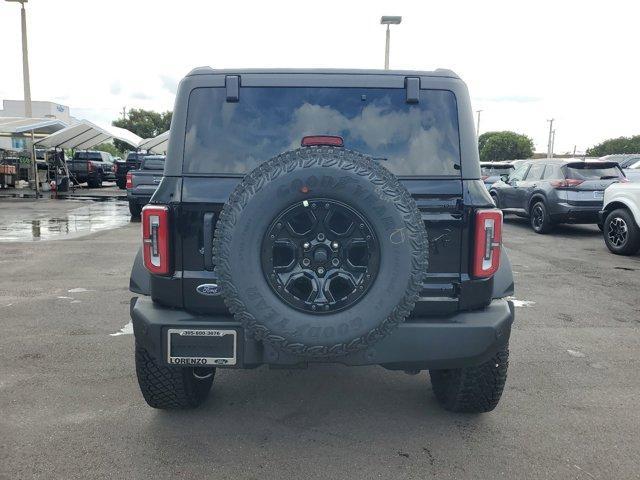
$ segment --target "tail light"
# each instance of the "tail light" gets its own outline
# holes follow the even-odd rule
[[[496,209],[483,209],[476,212],[475,219],[474,242],[474,249],[472,269],[472,275],[477,278],[488,278],[495,274],[499,267],[500,263],[501,242],[502,236],[502,223],[503,217],[501,211]]]
[[[126,188],[129,189],[133,187],[132,180],[132,173],[130,170],[126,175]]]
[[[94,171],[94,166],[92,162],[90,161],[88,161],[87,164],[87,171],[90,173]]]
[[[143,249],[144,265],[151,273],[159,275],[166,275],[170,272],[169,249],[169,214],[168,207],[156,205],[146,205],[142,211],[142,223]]]
[[[554,188],[560,189],[576,187],[584,182],[584,180],[572,179],[568,179],[564,180],[552,180],[550,181],[550,185]]]
[[[301,146],[305,147],[312,146],[329,146],[344,147],[344,141],[342,137],[338,136],[317,135],[315,136],[304,136],[301,142]]]

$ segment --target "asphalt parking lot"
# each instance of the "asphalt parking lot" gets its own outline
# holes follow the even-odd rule
[[[640,478],[640,409],[636,408],[640,392],[640,257],[618,257],[609,253],[596,226],[565,226],[548,236],[535,235],[524,221],[508,216],[504,236],[516,274],[516,298],[520,301],[511,343],[511,366],[503,400],[494,412],[482,415],[450,414],[438,408],[425,372],[416,377],[372,367],[351,368],[328,366],[299,370],[218,371],[210,399],[198,411],[164,412],[147,408],[137,388],[133,364],[133,338],[128,332],[128,273],[138,245],[139,224],[126,222],[86,235],[60,235],[58,240],[0,242],[0,478],[242,478],[485,479],[492,478],[623,479]],[[24,205],[2,199],[0,203],[0,224]],[[58,217],[76,208],[50,204]],[[50,218],[46,204],[31,214]]]

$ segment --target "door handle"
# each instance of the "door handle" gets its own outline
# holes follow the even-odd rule
[[[205,269],[210,271],[214,269],[213,260],[212,248],[213,244],[213,226],[215,214],[211,212],[204,213],[203,228],[203,239],[204,261],[204,265]]]

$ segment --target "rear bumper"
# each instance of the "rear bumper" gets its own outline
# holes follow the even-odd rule
[[[566,223],[599,223],[599,212],[603,206],[579,206],[566,203],[557,203],[554,207],[550,214],[551,219],[555,222]]]
[[[402,324],[390,335],[366,350],[331,360],[331,362],[349,365],[380,365],[392,369],[430,369],[457,368],[484,363],[501,347],[508,343],[514,316],[513,303],[504,299],[495,299],[485,308],[444,317],[431,317],[420,320],[414,318]],[[161,363],[167,363],[167,329],[172,328],[230,328],[238,331],[238,364],[234,368],[254,368],[264,364],[284,366],[297,366],[311,362],[322,363],[326,360],[307,359],[283,353],[246,335],[242,325],[231,316],[215,316],[195,315],[185,311],[163,307],[155,303],[148,297],[133,297],[130,310],[136,340]]]
[[[127,193],[127,200],[132,203],[138,204],[142,206],[148,204],[150,200],[152,195],[146,195],[134,194],[129,191]]]

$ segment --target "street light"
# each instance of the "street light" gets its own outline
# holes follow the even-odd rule
[[[29,0],[4,0],[8,2],[21,3],[21,19],[22,41],[23,72],[24,99],[25,117],[29,118],[32,117],[32,112],[29,71],[27,39],[26,20],[26,13],[24,5]]]
[[[396,25],[400,24],[402,20],[402,16],[382,16],[380,22],[382,24],[387,26],[386,31],[385,61],[385,67],[384,65],[385,70],[389,70],[389,60],[390,38],[390,25],[392,24]]]

